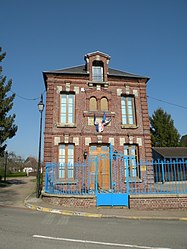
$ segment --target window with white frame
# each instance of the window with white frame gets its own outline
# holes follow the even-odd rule
[[[132,179],[136,179],[140,174],[139,170],[138,157],[138,146],[133,144],[132,145],[126,144],[124,146],[124,153],[125,159],[124,157],[125,169],[125,175],[127,178],[127,172],[129,177],[132,177]]]
[[[126,126],[136,125],[135,110],[134,96],[122,96],[121,99],[122,118],[122,125],[128,125]]]
[[[67,93],[59,95],[61,96],[61,100],[60,117],[60,123],[75,123],[75,95],[73,94],[66,94]]]
[[[60,144],[59,147],[59,178],[69,179],[73,179],[74,177],[74,145],[72,144]]]
[[[96,82],[103,82],[103,63],[100,61],[94,61],[92,67],[92,80]]]

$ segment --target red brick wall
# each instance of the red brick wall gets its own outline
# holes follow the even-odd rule
[[[60,206],[65,207],[96,207],[96,199],[95,197],[91,197],[87,196],[88,197],[80,196],[56,196],[52,197],[45,195],[43,195],[43,200],[51,204]]]
[[[181,195],[144,195],[130,196],[130,208],[133,209],[145,210],[164,209],[187,209],[187,195]]]
[[[141,210],[157,210],[174,209],[187,210],[187,195],[145,195],[140,196],[142,195],[132,196],[131,194],[130,199],[130,209]],[[45,194],[44,193],[43,198],[44,200],[54,205],[57,205],[65,207],[96,207],[96,198],[91,196],[62,196],[64,195],[58,196],[52,196]]]
[[[137,128],[127,129],[121,129],[121,97],[117,95],[117,89],[122,89],[122,93],[125,93],[124,84],[128,85],[125,79],[120,81],[120,83],[115,81],[109,82],[110,85],[108,89],[102,89],[98,91],[94,89],[90,89],[87,84],[87,81],[84,80],[70,79],[72,92],[75,86],[79,86],[79,94],[76,94],[76,128],[60,128],[56,126],[59,122],[60,95],[57,91],[57,87],[61,86],[63,90],[67,81],[67,78],[58,79],[58,84],[56,77],[51,76],[48,81],[53,83],[48,83],[46,106],[45,136],[44,147],[44,161],[46,162],[57,161],[57,149],[54,145],[54,137],[59,136],[61,137],[61,142],[63,142],[64,133],[68,135],[70,144],[75,136],[80,137],[80,145],[84,146],[84,137],[91,137],[92,142],[97,143],[97,135],[103,135],[103,143],[108,143],[108,137],[113,137],[115,141],[114,147],[119,151],[123,151],[123,146],[119,146],[119,138],[124,137],[127,144],[129,141],[129,136],[133,136],[133,142],[136,143],[136,138],[142,138],[142,146],[139,147],[140,159],[151,159],[152,156],[151,151],[151,143],[149,125],[148,112],[146,94],[146,86],[145,82],[141,83],[136,82],[139,80],[131,81],[130,88],[129,87],[131,93],[134,89],[138,91],[138,95],[135,99],[137,119]],[[93,117],[94,112],[90,113],[88,109],[89,103],[89,98],[92,96],[96,96],[98,100],[105,96],[109,99],[109,110],[108,117],[112,116],[111,126],[106,126],[103,133],[97,133],[94,126],[88,126],[88,116]],[[85,92],[81,92],[81,88],[85,88]],[[104,114],[98,111],[98,115],[102,115]],[[112,115],[110,112],[116,113]],[[81,151],[85,151],[83,147]],[[86,110],[89,113],[85,113]]]

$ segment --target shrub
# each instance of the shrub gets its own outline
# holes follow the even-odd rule
[[[7,177],[23,177],[27,176],[26,172],[16,172],[14,173],[9,173],[8,172]]]

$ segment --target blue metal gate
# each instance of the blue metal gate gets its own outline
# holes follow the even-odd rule
[[[121,154],[117,153],[113,149],[111,144],[109,149],[107,146],[103,145],[101,149],[101,153],[95,155],[94,147],[88,158],[88,161],[83,163],[74,164],[73,178],[68,180],[60,178],[62,170],[72,168],[70,164],[64,165],[53,163],[46,164],[45,187],[45,192],[54,194],[73,195],[89,195],[96,196],[96,206],[129,206],[129,183],[128,178],[129,174],[125,156]]]
[[[97,197],[96,204],[98,206],[129,206],[129,195],[126,193],[99,193],[95,196]]]
[[[96,191],[96,205],[99,206],[129,206],[129,196],[128,167],[125,167],[127,158],[122,154],[120,154],[115,151],[114,152],[111,144],[110,146],[109,155],[105,154],[100,154],[95,160],[96,165],[95,169],[96,175],[95,174],[96,183],[95,181]],[[109,172],[110,173],[106,174],[107,169],[105,168],[107,164],[107,159],[109,163]],[[98,178],[101,178],[105,180],[103,181],[102,181]],[[100,174],[104,175],[105,177],[103,178]]]

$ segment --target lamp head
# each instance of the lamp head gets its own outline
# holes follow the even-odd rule
[[[39,112],[43,112],[44,106],[43,99],[43,95],[41,93],[41,98],[39,103],[38,104],[38,108]]]
[[[87,156],[87,150],[86,152],[85,150],[83,155],[85,160],[86,160]]]

